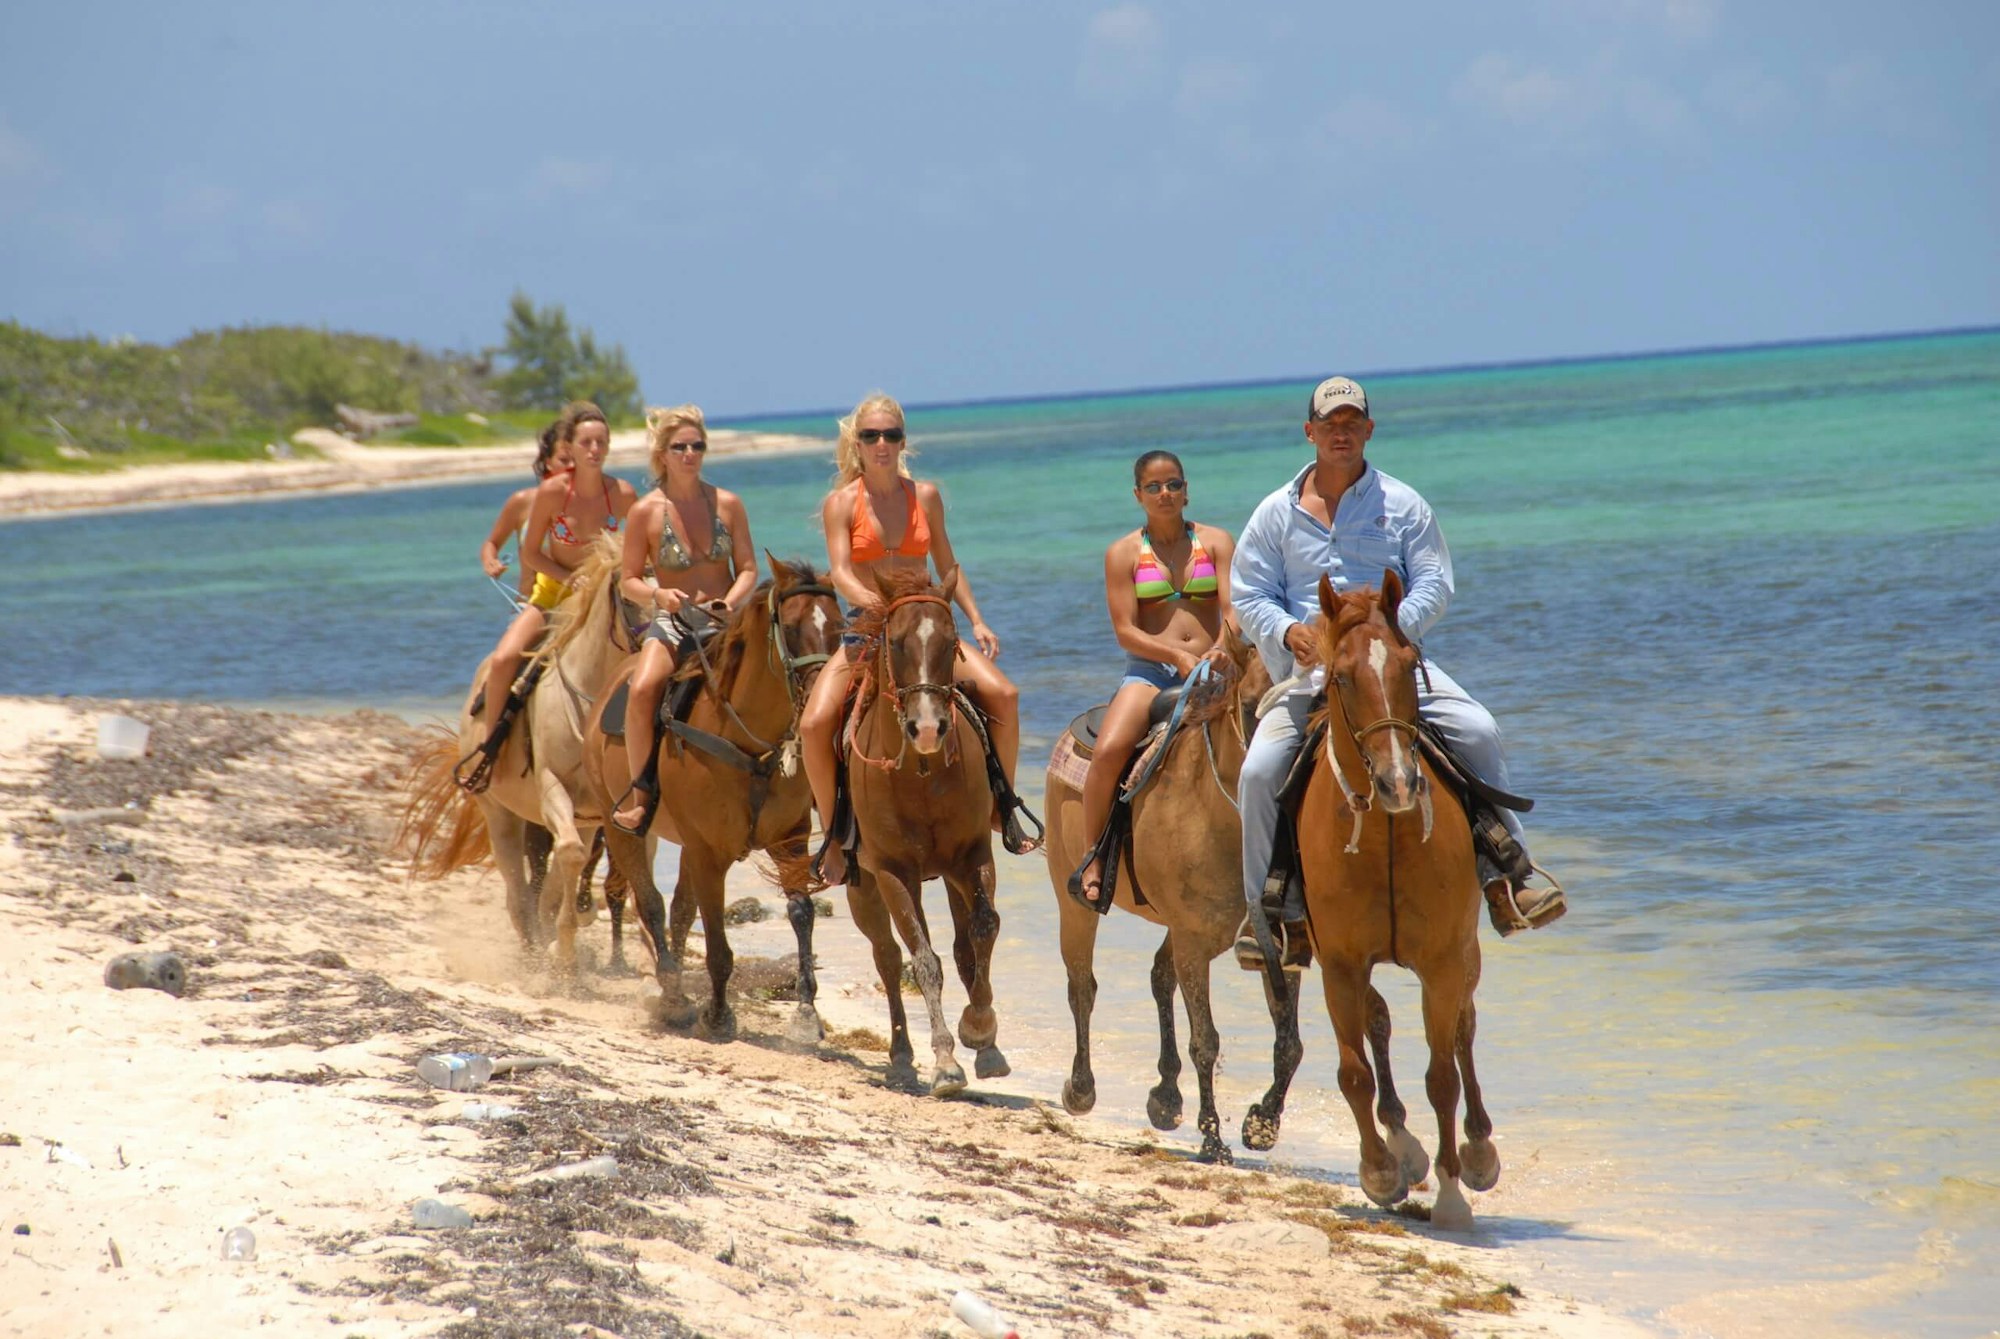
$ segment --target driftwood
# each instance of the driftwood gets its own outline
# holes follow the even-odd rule
[[[420,415],[409,412],[383,412],[366,410],[339,403],[335,408],[335,414],[342,430],[352,438],[365,439],[390,430],[415,426],[420,422]]]

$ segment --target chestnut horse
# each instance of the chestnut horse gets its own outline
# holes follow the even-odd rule
[[[1397,624],[1403,585],[1394,572],[1385,570],[1382,587],[1337,594],[1323,576],[1318,591],[1323,616],[1315,622],[1319,662],[1327,671],[1326,735],[1298,814],[1301,866],[1310,928],[1339,1049],[1339,1084],[1357,1123],[1361,1145],[1360,1184],[1371,1199],[1385,1207],[1400,1202],[1430,1167],[1422,1146],[1405,1128],[1405,1113],[1388,1071],[1388,1010],[1368,979],[1376,963],[1405,966],[1419,978],[1429,1061],[1425,1086],[1438,1123],[1437,1190],[1431,1222],[1442,1230],[1469,1230],[1473,1215],[1460,1185],[1483,1191],[1497,1183],[1500,1167],[1472,1058],[1476,1020],[1473,997],[1482,969],[1477,933],[1483,905],[1468,822],[1452,788],[1439,785],[1417,743],[1418,653]],[[1453,1140],[1461,1088],[1466,1102],[1463,1146]],[[1372,1071],[1364,1044],[1374,1048],[1379,1075]],[[1380,1104],[1370,1112],[1380,1078]]]
[[[632,649],[615,593],[622,552],[617,535],[600,535],[573,576],[571,594],[552,614],[550,632],[533,656],[544,668],[519,719],[495,759],[490,787],[474,797],[459,791],[449,772],[435,766],[437,746],[427,746],[418,757],[405,824],[405,843],[413,852],[413,874],[434,879],[484,858],[487,844],[477,839],[474,812],[483,817],[487,842],[505,885],[508,911],[525,948],[537,948],[553,939],[555,968],[564,975],[574,974],[579,884],[590,850],[587,838],[602,824],[603,807],[584,793],[581,749],[586,714],[614,670]],[[486,673],[482,661],[459,714],[457,750],[464,757],[485,737],[485,728],[473,707]],[[534,824],[553,836],[545,878],[537,878],[527,841]]]
[[[1220,1044],[1211,1009],[1209,968],[1213,959],[1230,946],[1241,918],[1241,831],[1234,798],[1247,743],[1245,713],[1271,684],[1260,659],[1232,628],[1225,626],[1213,670],[1188,687],[1188,711],[1148,787],[1132,801],[1130,856],[1120,852],[1114,905],[1168,930],[1154,958],[1150,979],[1160,1027],[1159,1084],[1148,1094],[1147,1113],[1155,1129],[1175,1129],[1182,1119],[1181,1066],[1173,1010],[1176,986],[1182,995],[1189,1026],[1189,1052],[1197,1072],[1202,1161],[1230,1163],[1233,1157],[1221,1136],[1212,1083]],[[1090,1049],[1091,1018],[1098,990],[1092,964],[1100,915],[1066,894],[1068,878],[1099,834],[1083,831],[1081,790],[1065,773],[1069,735],[1065,731],[1052,754],[1045,795],[1049,818],[1048,867],[1060,915],[1060,943],[1076,1032],[1072,1070],[1062,1089],[1063,1106],[1074,1115],[1089,1112],[1097,1101]],[[1287,980],[1295,997],[1298,977]]]
[[[928,1012],[935,1063],[929,1091],[936,1096],[953,1096],[967,1085],[943,1014],[941,969],[921,903],[922,882],[930,876],[944,879],[955,929],[952,953],[970,999],[959,1021],[959,1040],[976,1051],[975,1072],[980,1079],[1006,1075],[1011,1069],[996,1043],[997,1018],[991,1002],[990,959],[1001,921],[994,905],[995,874],[990,825],[994,807],[981,729],[970,719],[953,678],[959,640],[950,601],[959,575],[955,569],[934,586],[920,573],[875,574],[884,604],[857,617],[856,631],[872,639],[872,652],[860,667],[855,701],[846,731],[848,790],[859,837],[858,856],[848,864],[850,914],[868,938],[889,1005],[891,1025],[890,1081],[913,1086],[918,1081],[901,991],[900,934]]]
[[[684,657],[675,677],[703,680],[685,719],[657,736],[659,802],[647,839],[606,828],[607,850],[635,896],[638,924],[654,956],[664,1022],[684,1027],[696,1014],[682,986],[682,958],[694,913],[701,912],[712,996],[701,1024],[715,1040],[734,1037],[736,1021],[726,993],[734,962],[724,925],[725,880],[729,868],[759,850],[774,857],[787,897],[787,914],[798,941],[799,1000],[790,1035],[800,1042],[816,1042],[825,1034],[816,1011],[812,948],[814,910],[805,882],[811,794],[797,755],[797,718],[814,678],[839,643],[843,622],[835,592],[812,568],[769,559],[774,576],[756,588],[709,647]],[[598,710],[589,719],[583,755],[592,801],[604,813],[625,790],[632,771],[622,740],[608,737]],[[680,872],[670,915],[653,878],[650,855],[655,837],[681,846]]]

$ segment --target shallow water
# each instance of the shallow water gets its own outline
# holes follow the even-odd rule
[[[2000,656],[2000,334],[1368,378],[1380,426],[1369,455],[1430,499],[1454,548],[1459,594],[1428,648],[1504,722],[1537,849],[1576,894],[1560,928],[1486,947],[1480,1062],[1508,1170],[1498,1191],[1474,1200],[1488,1238],[1524,1244],[1552,1283],[1694,1333],[1767,1333],[1969,1335],[1993,1330],[1990,1276],[2000,1264],[2000,1160],[1988,1138],[2000,1105],[1995,818],[2000,783],[1993,687]],[[293,705],[442,709],[496,635],[505,609],[475,567],[476,546],[507,488],[486,484],[0,525],[10,581],[0,595],[0,692],[187,697]],[[956,543],[1025,696],[1024,777],[1035,776],[1060,725],[1109,689],[1117,672],[1097,575],[1104,543],[1137,522],[1125,473],[1138,450],[1168,444],[1186,459],[1196,517],[1231,528],[1308,457],[1298,429],[1306,386],[1177,391],[914,412],[922,471],[945,485]],[[1039,859],[1004,862],[999,982],[1006,1040],[1022,1081],[1052,1096],[1070,1058],[1051,896]],[[1115,916],[1100,936],[1099,1116],[1140,1122],[1155,1053],[1145,975],[1158,932]],[[711,476],[744,494],[762,547],[814,555],[822,462],[716,460]],[[1355,1138],[1332,1081],[1324,1008],[1308,1008],[1307,1054],[1278,1155],[1351,1178]],[[1216,967],[1225,1045],[1222,1114],[1231,1131],[1268,1071],[1268,1024],[1252,977]],[[1386,971],[1406,1100],[1422,1091],[1414,990]],[[771,422],[823,433],[820,419]]]

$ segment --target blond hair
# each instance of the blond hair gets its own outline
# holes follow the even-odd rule
[[[701,433],[703,441],[708,440],[703,411],[692,403],[669,408],[655,407],[647,409],[646,424],[648,433],[650,466],[656,480],[664,480],[668,451],[668,444],[674,433],[683,427],[692,426]]]
[[[859,451],[857,422],[862,415],[879,410],[891,411],[907,432],[907,422],[901,405],[887,394],[877,391],[863,398],[850,414],[838,420],[838,439],[836,449],[836,487],[851,482],[862,474],[862,466]],[[905,477],[912,477],[908,462],[914,453],[906,443],[898,461],[898,472]]]

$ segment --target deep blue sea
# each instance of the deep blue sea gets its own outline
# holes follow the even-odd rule
[[[1684,1333],[1987,1335],[2000,1323],[2000,898],[2000,333],[1972,333],[1522,367],[1365,376],[1378,424],[1369,458],[1431,501],[1454,553],[1458,594],[1426,648],[1503,722],[1538,855],[1572,886],[1572,914],[1549,932],[1486,945],[1480,1064],[1510,1170],[1499,1191],[1474,1201],[1489,1234],[1533,1249],[1549,1282]],[[445,711],[501,628],[505,606],[477,569],[476,548],[510,483],[464,485],[0,524],[0,694],[80,694]],[[1103,545],[1138,522],[1128,468],[1139,451],[1167,446],[1185,459],[1196,518],[1231,529],[1308,459],[1303,382],[912,410],[918,471],[945,488],[953,538],[1025,701],[1024,780],[1070,716],[1106,695],[1119,671],[1100,590]],[[999,982],[1023,1073],[1061,1073],[1069,1029],[1040,858],[1008,865]],[[1100,1062],[1101,1112],[1137,1112],[1151,1063],[1143,966],[1154,936],[1126,917],[1106,925],[1099,1029],[1130,1063]],[[712,461],[709,476],[744,495],[758,544],[782,556],[823,554],[814,517],[830,471],[823,457]],[[1280,1154],[1351,1172],[1354,1142],[1321,1018]],[[1268,1064],[1268,1029],[1250,980],[1226,966],[1224,1123],[1233,1127]],[[758,427],[831,435],[830,413],[759,421]],[[1423,1059],[1406,1039],[1400,1065],[1413,1076]],[[1414,1021],[1413,990],[1390,1001]]]

